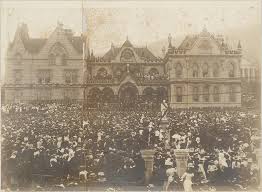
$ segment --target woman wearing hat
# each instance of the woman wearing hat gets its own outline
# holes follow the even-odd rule
[[[194,175],[193,170],[194,168],[192,167],[194,166],[189,164],[187,169],[185,173],[182,175],[181,180],[181,181],[185,181],[183,183],[184,191],[187,192],[191,192],[193,191],[192,186],[192,178]]]

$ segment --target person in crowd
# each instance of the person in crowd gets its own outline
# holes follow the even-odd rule
[[[255,150],[259,145],[257,141],[260,137],[260,129],[259,125],[260,117],[258,112],[232,108],[182,109],[170,110],[167,116],[169,123],[167,130],[170,136],[170,150],[165,149],[166,133],[158,126],[161,112],[156,110],[149,110],[142,107],[137,109],[123,110],[108,106],[107,110],[91,109],[83,112],[82,105],[76,103],[68,104],[56,103],[24,104],[8,104],[2,107],[2,175],[6,175],[3,182],[9,187],[16,185],[20,188],[30,186],[32,182],[43,185],[36,177],[51,177],[59,185],[79,182],[79,177],[89,180],[94,180],[102,177],[109,182],[116,177],[141,184],[144,180],[145,163],[141,157],[140,150],[147,148],[154,148],[156,152],[154,159],[154,177],[159,181],[168,181],[165,162],[166,158],[171,158],[175,164],[173,149],[189,149],[189,159],[193,166],[194,182],[200,183],[204,181],[216,185],[220,181],[226,184],[234,184],[246,188],[252,183],[256,183],[259,171],[256,166],[257,162]],[[189,176],[185,176],[187,189],[189,189]]]

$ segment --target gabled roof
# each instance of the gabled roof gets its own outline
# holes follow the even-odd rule
[[[25,24],[23,24],[17,28],[16,35],[20,37],[26,50],[31,53],[38,53],[44,45],[48,39],[44,38],[30,38],[28,32],[27,25]],[[77,52],[82,53],[82,37],[80,36],[74,36],[72,35],[72,31],[68,29],[63,29],[64,33],[68,38],[68,39]],[[9,51],[14,46],[15,40],[13,42],[9,44]]]
[[[140,58],[140,59],[145,60],[149,60],[153,61],[159,59],[155,56],[154,56],[152,52],[146,47],[139,48],[135,47],[133,47],[133,48],[135,52]],[[115,58],[121,50],[121,48],[120,47],[116,47],[112,46],[110,50],[107,52],[105,54],[102,58],[107,61],[111,61],[111,60],[115,59]]]
[[[111,47],[111,48],[108,52],[107,51],[103,57],[104,60],[109,61],[113,60],[117,55],[120,51],[121,49],[122,48]]]
[[[32,38],[28,39],[23,41],[23,42],[25,49],[29,51],[31,53],[35,53],[39,52],[44,45],[47,40],[48,39],[35,38]]]
[[[122,47],[133,47],[133,46],[129,40],[127,38],[126,40],[123,44]]]
[[[188,35],[183,41],[178,48],[178,49],[182,49],[186,50],[191,49],[195,42],[197,41],[198,37],[197,35],[191,36]]]
[[[80,36],[74,36],[70,38],[69,39],[69,40],[72,44],[75,49],[80,53],[82,53],[83,49],[83,44],[82,37]]]

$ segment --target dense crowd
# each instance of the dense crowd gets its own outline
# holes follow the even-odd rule
[[[189,155],[188,166],[194,171],[193,183],[198,184],[208,183],[213,186],[222,185],[237,185],[244,189],[249,186],[258,185],[259,175],[255,150],[259,145],[260,129],[259,130],[260,118],[259,112],[243,111],[239,108],[223,109],[214,108],[202,109],[190,109],[170,110],[168,117],[170,124],[166,131],[160,125],[160,112],[151,110],[138,110],[124,111],[112,108],[108,108],[101,110],[82,110],[81,104],[52,104],[15,104],[2,106],[2,176],[2,182],[6,187],[15,186],[20,188],[30,186],[34,183],[40,187],[47,183],[63,187],[70,184],[74,185],[88,181],[116,183],[131,182],[138,184],[144,184],[144,176],[145,164],[140,152],[141,149],[150,148],[155,148],[154,166],[152,183],[162,185],[169,177],[167,170],[176,170],[175,149],[189,149]],[[174,173],[172,182],[178,185],[180,178]]]

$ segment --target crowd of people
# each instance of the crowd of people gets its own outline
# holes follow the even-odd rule
[[[112,108],[83,110],[81,104],[64,104],[52,103],[48,104],[13,104],[2,106],[2,182],[3,186],[22,188],[34,185],[42,187],[46,185],[59,186],[63,188],[69,185],[77,185],[82,182],[133,183],[143,186],[144,180],[145,163],[141,155],[140,149],[155,148],[153,176],[150,182],[156,185],[164,185],[167,190],[173,185],[178,186],[182,183],[177,174],[175,149],[186,149],[190,152],[187,166],[189,170],[185,178],[192,177],[192,182],[197,185],[208,184],[209,186],[228,185],[245,189],[250,186],[257,186],[259,182],[259,173],[258,162],[255,151],[259,147],[260,129],[260,116],[258,112],[245,111],[238,108],[224,109],[213,108],[201,109],[182,109],[170,110],[168,114],[169,125],[167,129],[162,128],[160,124],[161,115],[160,111],[135,109],[129,111]],[[165,181],[169,181],[167,186]]]

